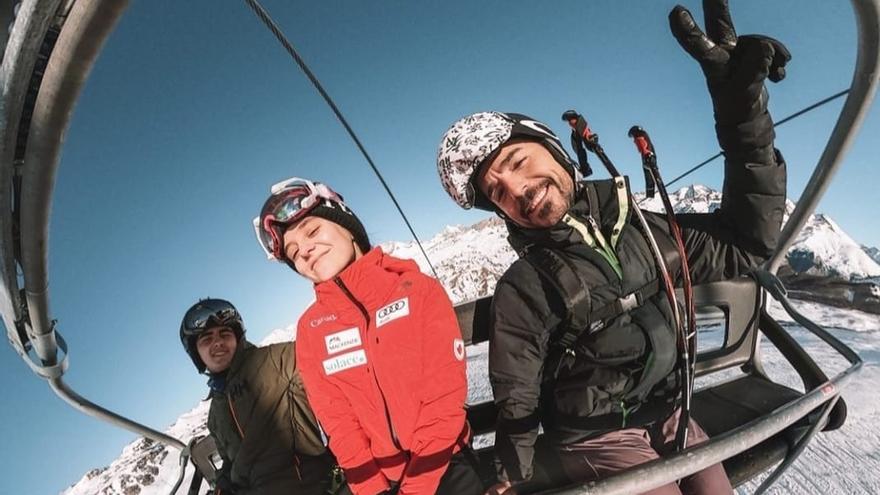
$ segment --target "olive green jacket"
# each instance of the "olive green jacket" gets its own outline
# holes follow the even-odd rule
[[[211,402],[208,419],[208,429],[215,438],[219,452],[224,462],[221,472],[224,481],[221,485],[231,482],[233,494],[324,494],[332,461],[324,445],[318,424],[308,402],[295,361],[294,342],[257,347],[242,339],[225,378],[225,387],[214,387],[210,394]],[[223,495],[231,493],[227,487]]]

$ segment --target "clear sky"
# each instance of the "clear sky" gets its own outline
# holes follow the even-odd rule
[[[323,101],[243,1],[191,0],[134,0],[108,41],[79,100],[66,140],[55,189],[49,247],[51,311],[70,347],[70,369],[65,379],[79,393],[111,409],[162,430],[205,395],[206,388],[182,350],[177,336],[181,313],[201,296],[227,297],[241,309],[253,342],[274,329],[292,324],[311,298],[311,287],[282,265],[267,262],[256,244],[250,221],[262,204],[271,183],[293,175],[326,181],[341,193],[360,216],[374,241],[407,240],[408,234],[378,182]],[[440,135],[458,116],[488,109],[524,112],[566,134],[560,113],[574,107],[584,113],[619,167],[642,183],[638,159],[625,131],[638,123],[651,133],[665,178],[672,178],[717,151],[710,105],[701,72],[670,36],[666,16],[674,2],[567,1],[563,2],[460,1],[300,2],[265,0],[265,4],[333,96],[393,188],[420,236],[427,238],[447,224],[470,224],[488,214],[459,211],[439,186],[434,161]],[[7,345],[0,353],[0,387],[3,391],[0,493],[39,495],[57,493],[92,468],[107,465],[134,436],[76,412],[53,395]],[[849,86],[855,57],[855,27],[848,1],[789,0],[766,2],[731,2],[738,32],[771,34],[786,42],[794,56],[785,82],[771,87],[771,112],[779,118]],[[880,128],[876,105],[821,207],[859,242],[880,247],[874,147]],[[790,196],[796,200],[818,158],[842,104],[840,100],[778,129],[777,145],[790,163]],[[692,181],[720,187],[721,161],[694,175]],[[702,17],[698,2],[688,2],[698,19]]]

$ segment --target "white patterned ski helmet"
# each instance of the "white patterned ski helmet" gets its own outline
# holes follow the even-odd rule
[[[474,181],[482,165],[490,162],[502,145],[513,138],[533,139],[543,144],[572,177],[575,181],[579,180],[577,167],[564,150],[558,138],[548,126],[522,114],[494,112],[478,112],[459,119],[446,131],[441,140],[438,152],[437,163],[438,172],[443,187],[456,203],[464,209],[475,207],[488,210],[496,210],[494,206],[475,186]]]

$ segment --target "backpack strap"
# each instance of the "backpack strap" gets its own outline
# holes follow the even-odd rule
[[[558,334],[553,343],[567,349],[571,347],[590,324],[591,307],[590,294],[587,286],[570,262],[553,250],[545,247],[531,246],[525,253],[524,258],[532,265],[545,281],[549,283],[556,291],[565,306],[566,314],[562,324],[562,332]]]
[[[636,308],[642,306],[648,299],[656,294],[661,290],[661,286],[659,278],[654,278],[643,286],[628,294],[592,312],[590,316],[593,326]]]
[[[574,357],[573,347],[582,337],[599,331],[605,327],[606,322],[622,314],[639,307],[651,297],[660,291],[660,279],[654,279],[633,292],[615,300],[596,310],[592,309],[588,286],[568,260],[550,248],[532,245],[522,253],[522,257],[531,264],[544,280],[554,288],[563,303],[566,313],[560,326],[560,330],[551,337],[551,344],[555,349],[548,354],[544,369],[552,369],[554,380],[567,357]]]

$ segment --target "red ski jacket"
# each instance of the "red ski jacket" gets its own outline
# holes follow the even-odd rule
[[[465,348],[452,305],[440,284],[420,272],[415,262],[386,255],[378,248],[374,248],[349,266],[336,277],[315,286],[317,301],[303,314],[298,323],[296,353],[309,401],[329,439],[330,447],[344,471],[350,487],[356,495],[374,495],[389,488],[389,481],[401,481],[400,494],[434,494],[451,456],[469,442],[470,431],[466,424],[464,407],[467,390]]]

